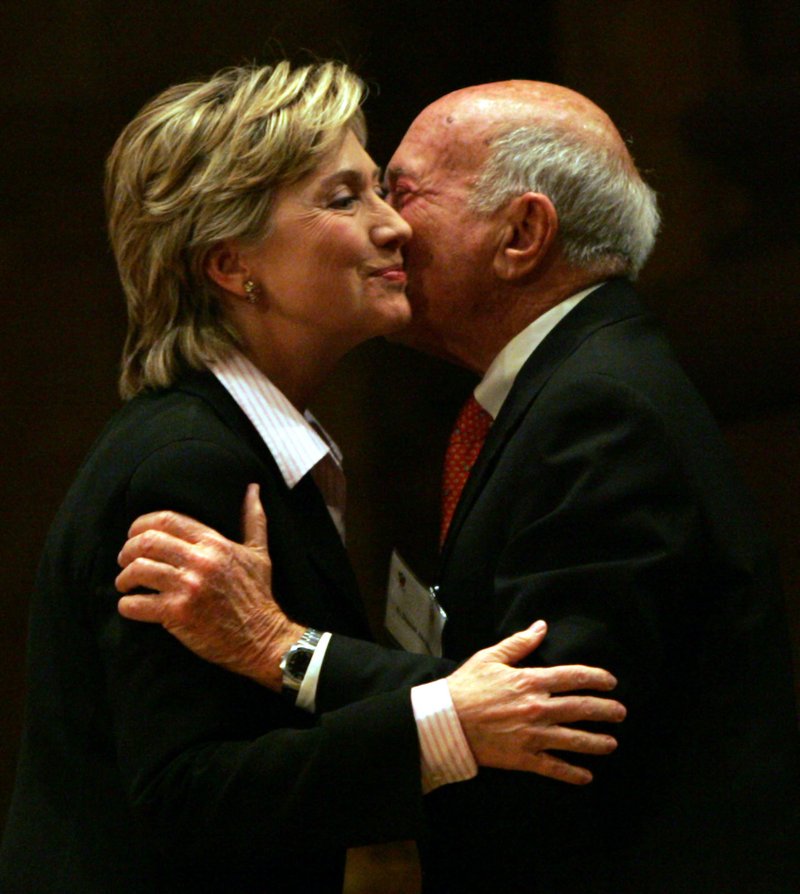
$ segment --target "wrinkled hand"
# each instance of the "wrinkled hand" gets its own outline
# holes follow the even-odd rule
[[[582,695],[557,694],[586,689],[609,691],[616,686],[616,679],[605,670],[577,665],[546,668],[519,668],[512,666],[538,647],[546,634],[546,623],[539,621],[528,629],[514,634],[492,647],[477,652],[447,679],[452,700],[477,763],[482,766],[529,771],[568,783],[585,784],[592,780],[591,772],[548,753],[549,749],[605,756],[615,750],[617,743],[612,736],[579,730],[564,725],[589,721],[618,722],[624,719],[626,710],[620,703],[607,698]]]
[[[123,570],[116,579],[116,587],[122,594],[143,587],[157,592],[122,596],[117,607],[122,616],[134,620],[160,624],[200,657],[253,679],[275,691],[281,691],[280,659],[283,654],[307,629],[289,620],[274,600],[271,591],[272,568],[267,545],[267,524],[256,484],[248,487],[243,508],[244,544],[234,543],[196,520],[169,511],[146,514],[137,519],[129,529],[129,538],[118,557]]]

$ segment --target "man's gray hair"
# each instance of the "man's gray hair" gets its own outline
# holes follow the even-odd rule
[[[517,128],[493,140],[489,158],[475,185],[470,204],[476,212],[490,214],[516,195],[532,192],[547,195],[555,206],[559,220],[559,238],[566,259],[572,266],[595,269],[606,275],[625,275],[634,280],[652,251],[660,223],[656,194],[641,178],[631,163],[599,143],[587,141],[561,129],[534,124]]]

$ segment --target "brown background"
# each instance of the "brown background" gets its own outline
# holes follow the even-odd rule
[[[0,821],[5,817],[24,700],[23,658],[28,594],[45,530],[82,456],[117,403],[114,377],[125,322],[122,301],[104,234],[101,197],[102,163],[118,131],[150,96],[167,85],[245,61],[267,62],[283,54],[302,61],[302,50],[347,60],[375,86],[367,106],[374,158],[384,164],[415,112],[434,97],[468,84],[511,77],[553,80],[584,92],[608,111],[631,142],[637,161],[661,195],[665,223],[660,243],[641,281],[642,293],[667,326],[686,365],[718,415],[781,551],[795,642],[800,624],[800,338],[797,159],[800,13],[794,0],[640,0],[471,3],[466,0],[415,2],[162,2],[31,0],[2,8],[3,89],[0,95],[0,268],[3,280],[2,371],[3,397],[2,530],[2,623],[0,629]],[[470,382],[468,375],[378,341],[350,356],[315,407],[345,448],[350,478],[350,545],[374,619],[378,619],[389,547],[396,544],[423,573],[433,569],[438,468],[449,423]]]

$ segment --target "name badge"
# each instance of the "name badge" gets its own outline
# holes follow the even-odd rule
[[[385,621],[385,629],[396,643],[407,651],[441,657],[442,653],[442,633],[447,617],[439,603],[433,588],[427,587],[417,578],[396,551],[392,555],[390,564]]]

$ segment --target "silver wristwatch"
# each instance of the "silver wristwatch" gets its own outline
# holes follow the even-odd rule
[[[284,654],[280,663],[280,668],[282,675],[282,694],[294,704],[296,700],[312,657],[321,637],[321,632],[309,627],[302,635]]]

